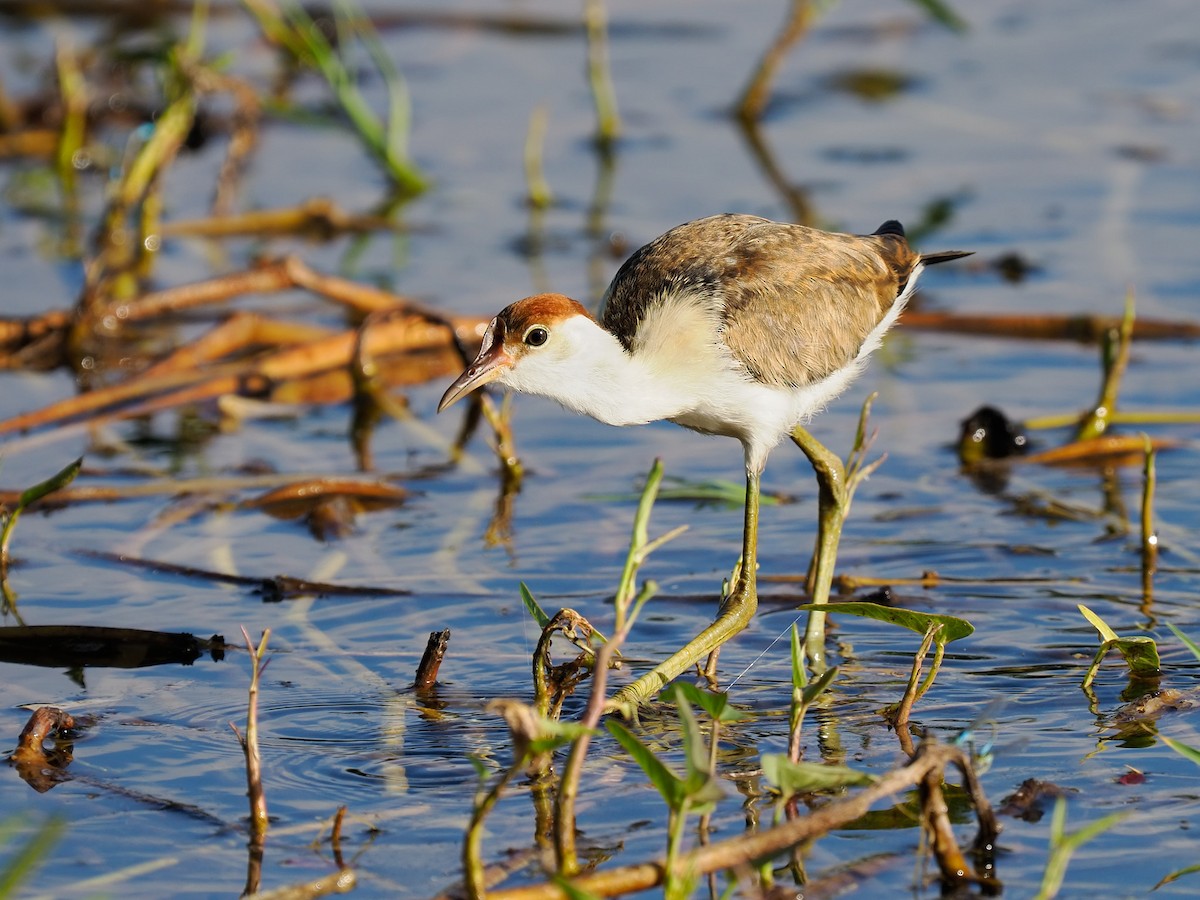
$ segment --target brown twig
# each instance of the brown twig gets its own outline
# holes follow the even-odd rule
[[[428,691],[435,686],[439,669],[447,650],[451,633],[450,628],[440,631],[431,632],[421,660],[417,668],[414,684],[414,690],[418,692]]]
[[[252,667],[245,736],[240,733],[235,723],[230,724],[241,745],[246,761],[246,770],[250,811],[251,836],[254,841],[259,842],[265,837],[269,824],[266,798],[262,780],[261,761],[258,739],[258,701],[260,680],[268,662],[264,658],[271,629],[264,629],[260,643],[255,647],[244,627],[242,631],[251,655]]]

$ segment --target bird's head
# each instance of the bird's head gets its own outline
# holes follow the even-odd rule
[[[445,392],[438,406],[438,413],[474,390],[494,381],[520,391],[558,399],[572,380],[571,373],[592,334],[604,331],[578,302],[559,294],[542,294],[517,301],[504,309],[491,321],[484,334],[479,352],[473,361]]]

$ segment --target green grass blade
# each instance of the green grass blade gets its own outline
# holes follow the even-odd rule
[[[1200,660],[1200,645],[1198,645],[1172,623],[1168,622],[1168,627],[1175,635],[1190,650],[1197,660]]]
[[[521,598],[527,610],[539,628],[544,630],[550,621],[550,617],[546,614],[525,583],[521,582],[519,586]]]
[[[1175,871],[1163,877],[1151,890],[1156,890],[1160,887],[1173,882],[1183,876],[1200,872],[1200,864],[1189,866]]]
[[[1163,735],[1159,735],[1160,739],[1169,747],[1181,755],[1196,764],[1200,766],[1200,749],[1194,747],[1172,739]]]
[[[10,897],[35,868],[46,860],[52,847],[59,839],[66,827],[66,822],[57,818],[52,818],[43,823],[0,869],[0,897]]]

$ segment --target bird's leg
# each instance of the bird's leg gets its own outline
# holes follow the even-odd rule
[[[650,671],[616,693],[610,702],[610,708],[629,713],[657,693],[671,681],[745,628],[753,617],[757,607],[756,574],[757,531],[758,527],[760,471],[748,466],[741,570],[732,591],[724,598],[715,621],[682,648]]]
[[[835,454],[818,441],[804,428],[797,426],[791,434],[791,439],[807,457],[815,472],[818,484],[818,530],[814,552],[806,580],[806,588],[813,604],[828,603],[841,533],[849,505],[851,491],[848,486],[845,466]],[[825,612],[813,610],[809,615],[804,642],[805,652],[810,667],[815,674],[823,673],[827,667],[825,655]]]

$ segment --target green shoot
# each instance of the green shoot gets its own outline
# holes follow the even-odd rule
[[[614,599],[616,625],[612,639],[597,651],[593,669],[592,691],[583,720],[585,727],[594,727],[610,703],[620,708],[624,705],[618,693],[611,702],[606,697],[607,668],[614,655],[627,636],[642,606],[655,591],[654,582],[648,582],[635,594],[638,569],[649,553],[686,529],[682,526],[653,540],[648,538],[648,523],[662,475],[661,461],[656,459],[648,475],[635,516],[631,541],[620,583]],[[590,742],[590,734],[584,733],[578,740],[574,741],[568,754],[556,799],[555,848],[558,870],[561,875],[575,874],[579,868],[575,843],[575,804],[584,761]]]
[[[1117,400],[1121,380],[1127,367],[1131,347],[1134,321],[1134,297],[1131,290],[1127,295],[1122,321],[1118,327],[1111,329],[1105,334],[1101,349],[1103,374],[1100,394],[1094,407],[1084,417],[1077,429],[1074,440],[1084,441],[1096,438],[1106,431],[1117,408]]]
[[[76,477],[82,466],[82,456],[49,478],[23,491],[20,495],[14,509],[9,512],[0,532],[0,577],[6,574],[9,563],[9,546],[17,521],[24,510],[41,499],[69,484]]]
[[[554,202],[553,192],[546,178],[543,165],[543,149],[548,119],[548,111],[546,105],[542,104],[535,107],[531,113],[524,148],[524,164],[527,188],[526,201],[531,208],[538,210],[549,208]]]
[[[1169,747],[1174,750],[1182,756],[1200,766],[1200,749],[1188,745],[1161,734],[1157,736]]]
[[[526,584],[522,581],[519,585],[520,594],[523,602],[527,610],[537,625],[539,629],[544,630],[550,621],[550,617],[542,608]]]
[[[1152,596],[1153,578],[1157,569],[1159,549],[1159,539],[1155,528],[1153,504],[1157,480],[1156,471],[1156,454],[1149,436],[1143,434],[1144,448],[1143,484],[1141,516],[1141,559],[1143,594],[1143,602],[1148,604]]]
[[[597,116],[597,130],[595,139],[598,146],[605,150],[610,149],[619,136],[621,126],[609,64],[607,37],[607,18],[603,0],[584,0],[584,21],[587,38],[587,72]]]
[[[1050,900],[1056,896],[1062,885],[1071,856],[1079,847],[1115,825],[1125,817],[1126,813],[1115,813],[1095,821],[1069,834],[1065,834],[1066,810],[1066,800],[1060,797],[1056,801],[1051,820],[1050,851],[1039,892],[1035,900]]]
[[[803,720],[809,707],[828,687],[836,675],[837,667],[830,668],[809,683],[807,677],[803,659],[803,651],[797,626],[793,623],[791,631],[792,695],[789,712],[789,747],[788,758],[794,763],[800,762],[800,737]]]
[[[1175,635],[1191,652],[1198,661],[1200,661],[1200,646],[1191,639],[1173,624],[1168,621],[1167,626]]]
[[[358,37],[387,87],[389,109],[387,123],[381,122],[359,90],[347,62],[304,9],[293,0],[284,3],[282,13],[272,4],[256,0],[244,0],[265,35],[282,46],[300,62],[319,71],[331,88],[336,99],[365,146],[403,195],[414,196],[426,190],[427,181],[407,156],[407,136],[409,124],[409,100],[404,80],[388,58],[369,19],[346,0],[339,0],[334,9],[341,47],[349,46],[351,38]]]
[[[50,851],[61,836],[66,826],[66,822],[58,818],[50,818],[43,822],[0,868],[0,897],[5,898],[14,896],[21,883],[26,880],[37,867],[48,858]],[[27,814],[17,814],[0,823],[0,833],[6,841],[23,822]]]
[[[1161,675],[1160,660],[1155,641],[1151,637],[1142,635],[1127,637],[1119,637],[1107,623],[1097,614],[1084,605],[1079,604],[1078,608],[1083,616],[1095,627],[1101,637],[1101,644],[1085,676],[1082,687],[1085,692],[1089,690],[1103,659],[1111,649],[1116,648],[1121,654],[1129,668],[1131,678],[1139,679],[1153,679]]]

